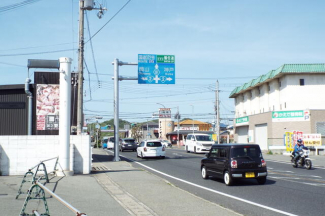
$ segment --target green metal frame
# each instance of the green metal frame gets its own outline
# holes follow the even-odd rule
[[[26,208],[29,201],[33,199],[39,200],[43,200],[45,211],[45,213],[40,214],[43,216],[50,216],[50,215],[47,202],[45,197],[45,193],[43,189],[39,186],[35,184],[33,185],[32,185],[28,192],[28,194],[26,198],[22,209],[20,213],[20,216],[35,216],[35,214],[33,213],[31,214],[25,213]],[[34,189],[37,191],[34,193],[33,192]],[[31,196],[33,195],[31,194],[36,194],[35,196]]]

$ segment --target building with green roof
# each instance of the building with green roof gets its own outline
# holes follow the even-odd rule
[[[233,89],[229,97],[235,99],[235,140],[239,143],[256,143],[260,144],[262,149],[267,150],[275,146],[283,146],[283,136],[286,132],[297,131],[301,131],[306,134],[322,134],[325,138],[325,93],[325,64],[284,64],[278,68],[249,81]]]

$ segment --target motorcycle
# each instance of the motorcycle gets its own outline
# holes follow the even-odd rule
[[[291,162],[293,167],[296,168],[297,168],[299,164],[300,166],[304,167],[309,170],[312,168],[312,162],[309,157],[310,151],[307,147],[303,147],[298,153],[299,155],[297,160],[294,159],[294,153],[291,154]]]

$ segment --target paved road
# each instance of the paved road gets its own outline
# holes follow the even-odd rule
[[[201,178],[200,171],[200,161],[205,155],[188,153],[183,150],[177,149],[167,149],[166,154],[166,159],[143,159],[137,158],[135,152],[124,152],[119,154],[125,158],[133,160],[134,166],[140,166],[153,172],[165,178],[176,186],[195,194],[205,199],[219,204],[244,215],[268,215],[272,216],[277,215],[322,215],[325,210],[323,199],[325,196],[325,168],[315,164],[316,168],[309,170],[299,168],[295,169],[288,163],[279,161],[276,157],[265,157],[267,161],[269,176],[265,185],[258,185],[255,180],[245,180],[238,183],[235,186],[227,187],[221,179],[213,179],[205,180]]]

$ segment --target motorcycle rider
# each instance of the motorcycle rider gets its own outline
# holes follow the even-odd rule
[[[304,146],[303,141],[302,139],[298,139],[296,145],[295,144],[293,155],[294,153],[294,161],[295,161],[297,162],[299,158],[299,151],[303,149]]]

